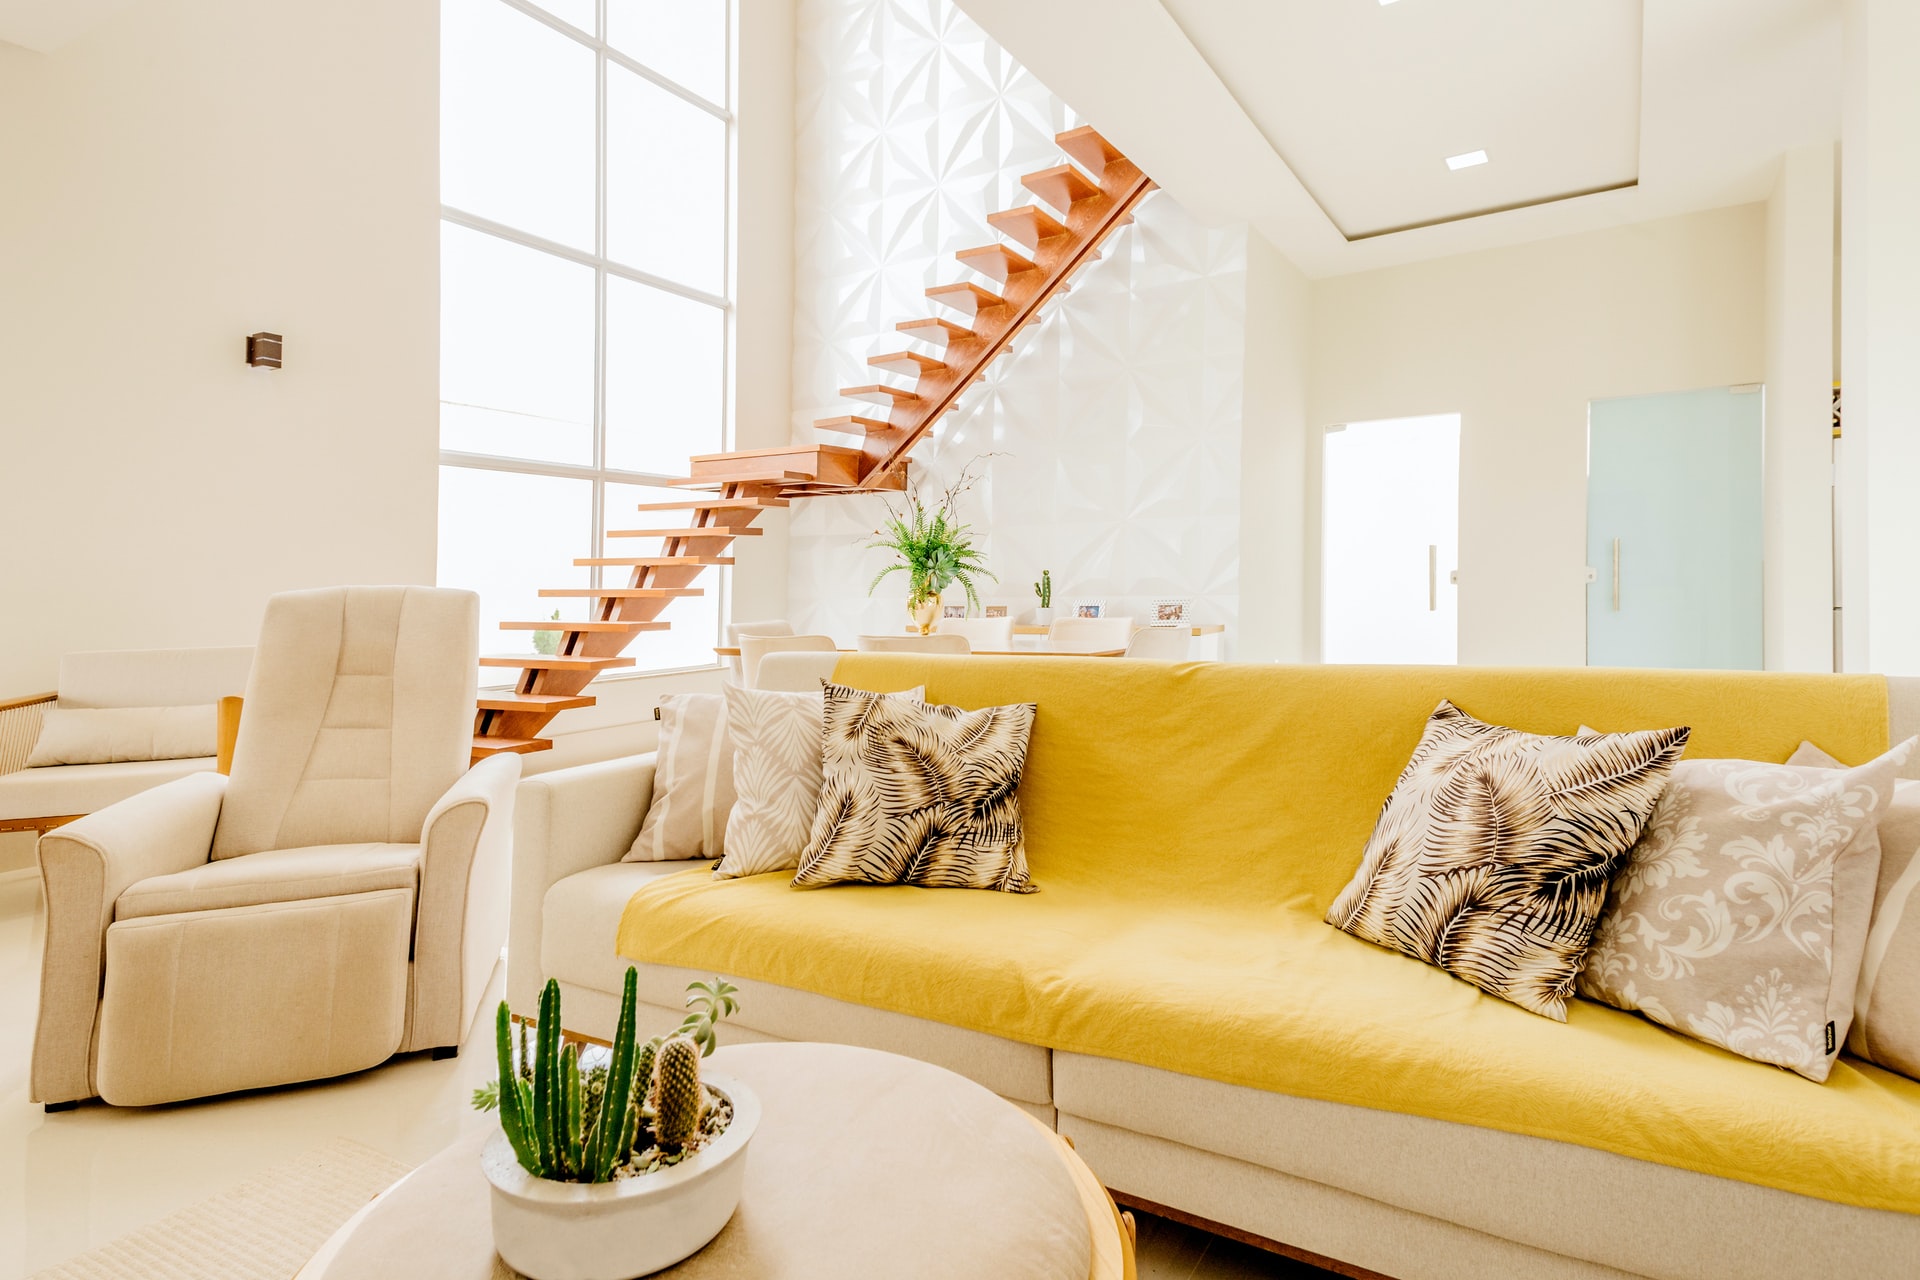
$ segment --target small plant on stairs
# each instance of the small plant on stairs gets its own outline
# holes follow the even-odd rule
[[[739,1008],[735,988],[720,978],[688,986],[688,1015],[671,1035],[637,1041],[637,971],[628,968],[612,1047],[586,1049],[563,1039],[558,982],[550,980],[540,996],[537,1024],[516,1037],[508,1004],[502,1000],[495,1019],[500,1078],[474,1093],[475,1108],[499,1111],[501,1130],[482,1162],[492,1185],[495,1245],[507,1263],[534,1280],[572,1280],[572,1262],[590,1255],[607,1260],[606,1274],[643,1275],[683,1259],[716,1235],[738,1205],[739,1169],[758,1114],[758,1105],[738,1082],[702,1079],[701,1060],[717,1046],[716,1024]],[[650,1196],[647,1175],[682,1164],[695,1173]],[[540,1184],[574,1184],[578,1192],[562,1199],[538,1188]]]

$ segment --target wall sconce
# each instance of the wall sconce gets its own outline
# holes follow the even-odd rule
[[[283,338],[280,334],[264,332],[250,334],[246,340],[246,361],[249,366],[278,369],[282,367]]]

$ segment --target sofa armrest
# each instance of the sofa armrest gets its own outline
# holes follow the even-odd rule
[[[559,880],[596,866],[618,862],[632,846],[652,797],[655,755],[648,753],[547,772],[522,780],[516,801],[510,925],[508,941],[508,998],[516,1014],[533,1016],[543,978],[540,968],[543,905],[548,889]]]
[[[105,937],[118,897],[137,881],[206,864],[228,779],[216,773],[196,773],[138,794],[64,826],[40,838],[38,854],[47,919],[30,1089],[32,1100],[54,1104],[93,1096],[89,1056],[101,989]]]
[[[24,768],[39,734],[46,711],[56,703],[57,694],[49,692],[0,702],[0,775]]]
[[[522,764],[519,755],[503,753],[485,758],[467,771],[431,809],[423,825],[420,879],[415,923],[407,1050],[459,1046],[498,959],[506,936],[514,802]]]

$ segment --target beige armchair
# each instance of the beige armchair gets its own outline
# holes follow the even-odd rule
[[[198,772],[112,805],[43,836],[38,850],[48,913],[30,1095],[53,1111],[95,1095],[114,1105],[146,1105],[320,1078],[371,1068],[399,1051],[455,1053],[497,962],[506,927],[512,806],[520,759],[498,754],[469,769],[477,662],[477,596],[414,586],[295,591],[269,600],[229,775]]]

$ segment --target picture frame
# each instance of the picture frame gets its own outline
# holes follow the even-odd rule
[[[963,619],[967,617],[968,606],[964,603],[943,603],[941,614],[942,619]]]
[[[1003,603],[988,603],[983,606],[983,616],[990,619],[1010,617],[1010,605]]]
[[[1191,625],[1193,619],[1192,598],[1163,598],[1150,601],[1149,608],[1148,625]]]
[[[1075,618],[1096,619],[1105,616],[1105,601],[1101,599],[1079,599],[1068,602],[1063,616]]]

